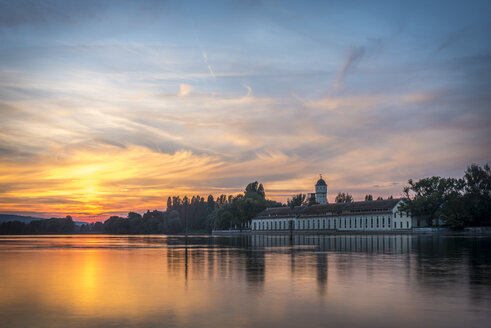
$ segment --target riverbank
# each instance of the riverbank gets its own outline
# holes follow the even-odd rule
[[[491,227],[468,227],[463,230],[453,230],[449,228],[441,227],[429,227],[427,228],[418,228],[394,230],[387,231],[381,230],[380,231],[372,230],[367,231],[363,230],[291,230],[293,231],[285,230],[271,230],[263,231],[241,230],[216,230],[212,231],[211,235],[245,235],[249,234],[258,235],[289,235],[287,234],[301,235],[305,234],[312,235],[385,235],[416,234],[441,234],[464,235],[491,235]]]

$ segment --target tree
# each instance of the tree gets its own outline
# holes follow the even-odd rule
[[[259,184],[258,190],[257,192],[261,198],[265,199],[265,192],[264,188],[262,184]]]
[[[465,194],[464,199],[469,221],[468,224],[473,226],[484,225],[491,225],[491,168],[487,163],[482,167],[476,164],[473,164],[468,167],[463,177]]]
[[[307,200],[306,203],[307,201],[307,206],[311,206],[317,204],[318,204],[315,197],[315,194],[310,194],[310,198],[309,196]]]
[[[253,182],[248,184],[245,189],[244,194],[245,198],[265,199],[265,194],[264,189],[262,184],[260,184],[256,181]]]
[[[172,210],[172,200],[170,196],[169,196],[167,200],[167,205],[166,210],[168,211]]]
[[[365,196],[365,201],[372,201],[373,200],[373,196],[370,194],[366,195]]]
[[[207,199],[207,206],[210,212],[214,210],[216,205],[215,206],[215,202],[213,196],[210,194]]]
[[[298,193],[300,194],[293,195],[292,198],[287,200],[287,205],[293,208],[293,207],[298,206],[307,205],[306,196],[306,194]]]
[[[382,200],[384,199],[380,196],[376,198],[378,199],[376,200]]]
[[[142,219],[142,217],[139,213],[133,212],[129,212],[128,215],[128,219]]]
[[[348,193],[344,193],[339,192],[335,199],[335,202],[338,203],[348,203],[353,201],[353,196]]]
[[[433,225],[434,222],[438,222],[441,214],[443,214],[442,209],[447,205],[447,202],[460,196],[465,182],[461,179],[435,177],[425,178],[415,182],[411,178],[408,181],[409,186],[404,187],[403,191],[406,197],[406,201],[398,207],[400,211],[407,212],[416,217],[420,226],[420,220],[424,220],[429,225]]]

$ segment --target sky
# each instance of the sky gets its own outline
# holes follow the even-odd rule
[[[320,173],[328,182],[328,199],[331,203],[338,192],[349,192],[359,201],[366,195],[399,197],[407,180],[432,176],[461,177],[468,165],[491,163],[491,1],[88,1],[0,1],[0,213],[53,217],[71,215],[78,220],[95,221],[130,211],[165,210],[167,196],[237,194],[251,181],[262,181],[268,198],[283,202],[294,194],[312,192]]]

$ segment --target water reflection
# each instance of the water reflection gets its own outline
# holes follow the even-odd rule
[[[291,327],[324,325],[327,321],[333,325],[378,326],[411,326],[431,323],[436,327],[486,324],[491,318],[488,310],[491,306],[491,238],[458,236],[366,235],[292,235],[244,235],[231,237],[189,236],[187,240],[182,236],[113,236],[96,235],[88,236],[0,236],[0,317],[3,326],[15,327],[34,326],[64,327],[117,326],[279,326]]]

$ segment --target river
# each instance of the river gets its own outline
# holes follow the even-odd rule
[[[294,235],[189,236],[131,235],[57,235],[53,236],[0,236],[0,326],[5,327],[393,327],[489,327],[491,320],[491,237],[455,235]]]

